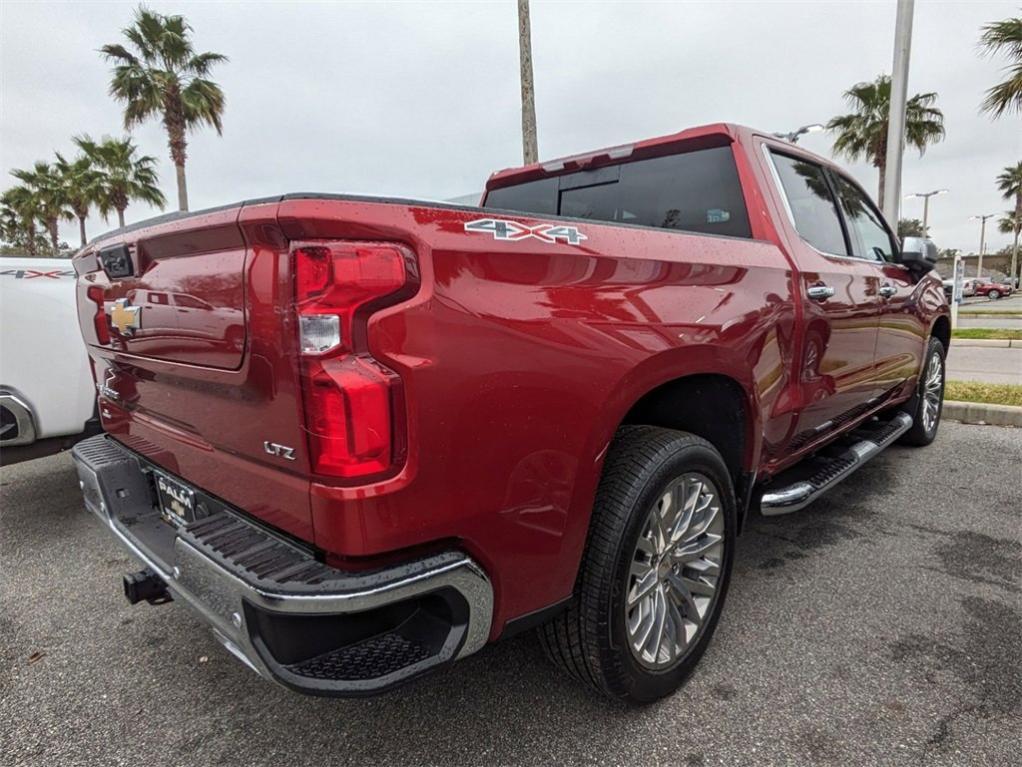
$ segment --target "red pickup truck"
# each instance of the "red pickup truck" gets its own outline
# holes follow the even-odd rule
[[[895,440],[924,446],[938,431],[950,326],[932,242],[911,238],[900,244],[863,189],[832,163],[761,132],[718,123],[642,142],[493,174],[479,207],[335,195],[293,194],[156,219],[106,234],[76,255],[79,315],[96,382],[104,433],[73,450],[87,506],[146,567],[123,581],[129,601],[181,601],[198,611],[228,650],[261,675],[304,693],[351,696],[378,693],[525,629],[537,628],[552,659],[598,691],[639,704],[675,691],[710,642],[729,583],[737,534],[750,513],[781,514],[801,508]]]

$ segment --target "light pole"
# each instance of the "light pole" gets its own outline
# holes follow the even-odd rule
[[[883,199],[883,212],[888,221],[895,225],[899,219],[901,188],[902,159],[905,140],[905,128],[908,76],[912,29],[914,0],[898,0],[896,16],[894,51],[889,107]]]
[[[529,10],[529,0],[518,0],[519,42],[522,115],[523,160],[526,165],[538,162],[538,152],[535,104],[533,82],[533,71],[531,47],[531,30]]]
[[[977,269],[977,278],[982,277],[982,263],[985,246],[985,225],[987,220],[996,216],[998,214],[986,214],[982,215],[971,216],[970,220],[981,220],[981,235]]]
[[[928,214],[929,198],[940,194],[947,193],[948,189],[941,189],[923,193],[914,193],[906,195],[905,199],[916,198],[924,198],[923,226],[923,233],[924,237],[928,237]]]
[[[788,141],[793,144],[798,142],[799,137],[806,134],[824,130],[824,125],[817,123],[803,126],[794,131],[786,133],[784,132],[774,132],[774,136]]]

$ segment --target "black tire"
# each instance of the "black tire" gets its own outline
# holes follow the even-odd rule
[[[943,345],[937,338],[931,337],[928,342],[925,353],[924,362],[915,395],[901,408],[913,417],[913,425],[899,440],[900,444],[912,446],[926,446],[934,441],[940,424],[946,379],[945,350]],[[928,429],[924,415],[925,402],[924,393],[935,359],[939,359],[940,369],[939,398],[936,415],[932,424]]]
[[[1001,296],[1000,291],[996,290],[992,290],[988,293],[988,297],[992,300],[998,300]]]
[[[634,704],[648,704],[674,692],[691,672],[712,638],[726,595],[731,573],[736,529],[736,504],[730,474],[718,451],[707,441],[687,433],[649,426],[622,426],[610,447],[599,486],[573,600],[568,608],[538,631],[547,656],[573,676],[602,694]],[[629,641],[625,606],[638,539],[647,530],[652,511],[671,484],[683,475],[696,474],[709,480],[717,494],[719,513],[723,518],[723,542],[716,585],[700,627],[685,648],[665,668],[655,670],[640,663]],[[669,567],[672,555],[665,555]]]

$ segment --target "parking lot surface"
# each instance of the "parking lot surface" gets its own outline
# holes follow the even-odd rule
[[[70,459],[66,454],[2,469],[0,507],[0,762],[6,765],[127,765],[638,764],[1018,765],[1022,745],[1022,431],[945,423],[935,445],[924,449],[893,447],[817,503],[794,516],[754,520],[740,539],[732,586],[717,636],[686,687],[660,704],[633,710],[596,698],[548,664],[532,634],[496,644],[450,669],[381,698],[336,700],[304,698],[261,680],[233,659],[185,609],[177,605],[129,607],[120,592],[120,575],[135,566],[82,508]]]

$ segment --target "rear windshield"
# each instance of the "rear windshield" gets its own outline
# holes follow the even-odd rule
[[[748,217],[731,147],[716,147],[686,153],[626,163],[494,189],[486,197],[485,207],[542,215],[555,215],[735,237],[751,238]]]

